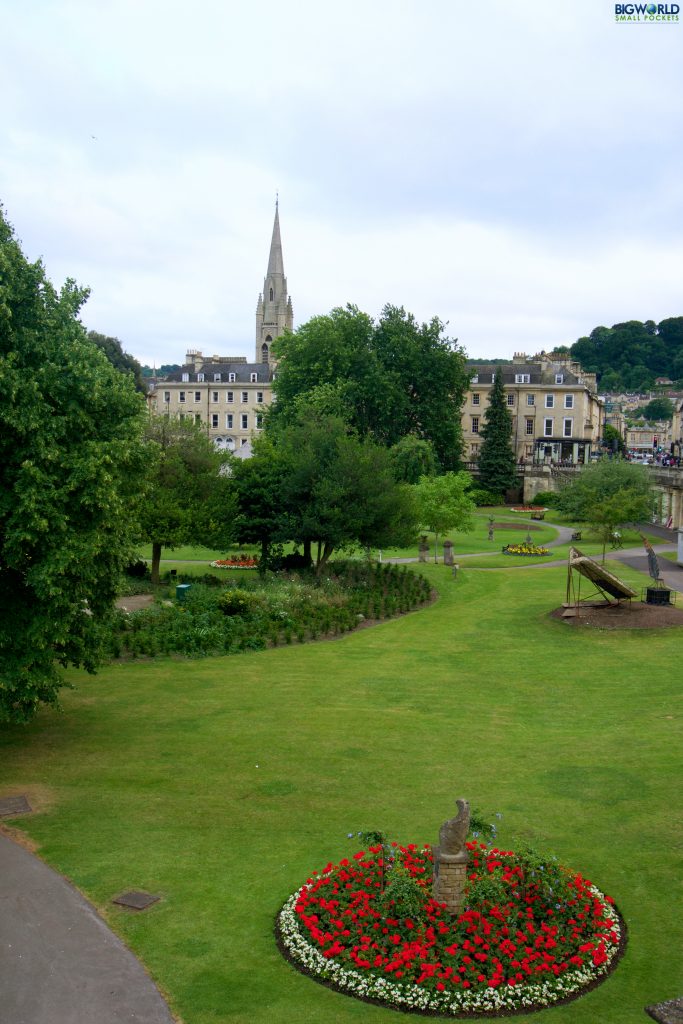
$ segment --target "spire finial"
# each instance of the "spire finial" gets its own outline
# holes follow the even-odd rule
[[[279,191],[276,190],[276,210],[278,209],[279,203]]]

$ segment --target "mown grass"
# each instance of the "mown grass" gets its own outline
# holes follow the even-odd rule
[[[461,572],[455,581],[443,566],[420,566],[441,595],[430,608],[335,641],[202,661],[167,660],[114,665],[93,678],[73,671],[75,690],[64,694],[64,713],[43,712],[29,728],[5,728],[0,737],[4,791],[27,792],[43,812],[16,822],[39,844],[41,855],[85,891],[149,968],[185,1024],[343,1024],[406,1020],[404,1016],[330,992],[294,972],[275,951],[271,925],[279,905],[311,872],[354,848],[346,833],[380,826],[402,841],[436,842],[439,824],[453,811],[455,795],[467,795],[475,806],[503,813],[501,842],[510,846],[515,835],[532,840],[583,872],[617,900],[629,926],[630,940],[627,956],[606,983],[576,1002],[529,1018],[571,1024],[641,1024],[644,1005],[680,995],[683,923],[676,895],[681,876],[681,825],[675,811],[681,768],[681,629],[611,633],[575,629],[547,616],[564,599],[565,570]],[[162,902],[140,915],[113,908],[110,899],[128,887],[162,894]],[[620,566],[617,571],[628,578],[644,578]]]

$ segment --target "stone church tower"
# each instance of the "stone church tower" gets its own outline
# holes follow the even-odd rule
[[[271,349],[272,342],[286,329],[293,330],[293,312],[292,303],[287,291],[287,282],[284,272],[279,220],[278,202],[276,202],[275,216],[267,272],[264,281],[263,293],[259,295],[256,313],[256,339],[255,362],[273,364]]]

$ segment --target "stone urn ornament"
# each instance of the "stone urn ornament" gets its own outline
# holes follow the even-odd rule
[[[460,798],[455,801],[458,811],[456,816],[444,822],[439,830],[439,846],[432,846],[433,858],[433,896],[436,901],[446,904],[448,911],[455,914],[461,913],[464,897],[464,890],[467,877],[467,865],[469,858],[469,853],[465,844],[470,825],[470,806],[467,800]]]

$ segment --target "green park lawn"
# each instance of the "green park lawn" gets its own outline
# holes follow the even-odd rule
[[[455,796],[467,796],[475,807],[503,814],[500,839],[504,848],[520,836],[556,854],[614,897],[629,927],[627,956],[604,984],[575,1002],[527,1018],[563,1024],[642,1024],[644,1005],[681,995],[683,926],[677,894],[681,876],[681,826],[674,809],[681,776],[680,654],[683,630],[607,632],[577,629],[547,616],[564,599],[565,571],[554,567],[535,572],[461,571],[455,580],[444,566],[420,566],[439,592],[439,600],[424,610],[336,640],[221,658],[118,663],[93,676],[70,672],[75,689],[64,693],[63,712],[43,711],[33,724],[0,731],[3,791],[27,793],[39,813],[12,823],[36,842],[41,856],[80,887],[146,965],[184,1024],[340,1024],[406,1021],[406,1015],[354,1001],[299,975],[277,954],[272,933],[273,919],[283,901],[312,871],[357,849],[347,832],[382,827],[399,841],[436,842],[440,823],[454,812]],[[163,900],[142,914],[113,907],[110,899],[130,887],[158,893]],[[645,578],[618,565],[622,577],[641,581]]]

